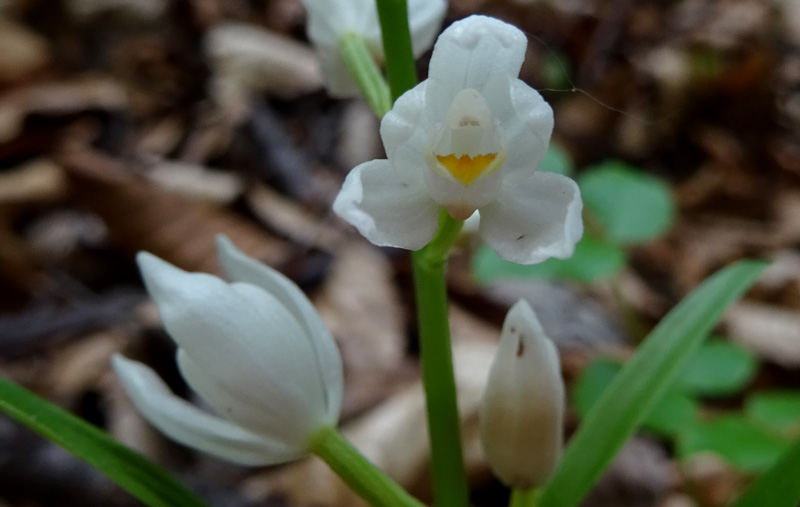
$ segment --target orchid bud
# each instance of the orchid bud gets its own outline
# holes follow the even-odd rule
[[[356,33],[365,40],[371,52],[378,61],[383,62],[383,49],[380,24],[375,0],[303,0],[308,15],[307,32],[318,53],[326,86],[332,96],[341,98],[359,96],[360,92],[355,80],[347,68],[340,52],[340,43],[343,36],[348,33]],[[417,58],[430,48],[441,26],[447,7],[445,0],[408,0],[408,18],[413,54]]]
[[[207,413],[173,394],[150,367],[118,355],[113,358],[113,365],[127,393],[140,413],[164,434],[177,442],[242,465],[269,465],[293,460],[307,453],[310,439],[321,428],[335,426],[339,417],[343,387],[342,363],[334,341],[305,295],[286,277],[239,252],[226,237],[218,239],[218,254],[224,270],[233,282],[228,283],[212,275],[186,272],[148,253],[139,253],[137,260],[148,291],[156,303],[167,331],[178,346],[177,357],[179,369],[189,385],[218,415]]]
[[[520,300],[510,309],[503,326],[499,346],[491,369],[479,412],[479,431],[485,455],[492,470],[505,484],[520,491],[543,485],[554,472],[562,451],[564,402],[564,385],[561,377],[558,353],[553,343],[545,334],[535,314],[526,301]]]

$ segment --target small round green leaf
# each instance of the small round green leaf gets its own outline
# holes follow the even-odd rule
[[[586,283],[614,275],[624,266],[626,259],[624,252],[617,246],[597,240],[588,235],[584,235],[583,239],[577,244],[574,255],[568,259],[550,259],[537,265],[520,265],[502,259],[489,247],[484,245],[473,255],[472,268],[473,274],[480,283],[488,283],[496,280],[507,279],[541,278],[550,279],[568,279]]]
[[[728,396],[740,391],[751,381],[758,368],[758,361],[751,353],[729,342],[720,340],[713,340],[703,344],[689,360],[680,378],[681,386],[688,391],[701,396]]]
[[[709,451],[718,454],[735,467],[746,472],[757,472],[768,468],[789,447],[790,442],[770,432],[761,425],[737,415],[726,415],[712,420],[691,425],[678,435],[677,450],[679,456],[685,458],[697,453]]]
[[[800,393],[793,391],[775,391],[753,394],[747,400],[745,406],[745,412],[751,419],[779,432],[795,437],[800,436]]]
[[[624,243],[643,243],[664,233],[673,223],[675,214],[675,207],[670,189],[665,183],[654,177],[641,172],[621,161],[610,161],[586,170],[578,179],[585,208],[594,216],[603,228],[606,240]]]
[[[651,432],[663,437],[675,437],[683,428],[692,423],[697,419],[698,409],[698,403],[693,397],[681,390],[677,389],[669,390],[653,409],[643,423],[643,427]]]

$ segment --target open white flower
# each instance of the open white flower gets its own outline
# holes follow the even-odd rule
[[[545,334],[534,312],[524,300],[520,300],[510,309],[503,326],[499,346],[490,372],[479,413],[479,430],[484,453],[495,474],[507,485],[522,490],[544,484],[554,471],[561,455],[563,438],[564,388],[558,355],[555,346]]]
[[[211,275],[186,272],[148,253],[140,253],[137,258],[147,289],[157,304],[166,329],[178,345],[177,359],[180,370],[187,382],[219,416],[209,414],[177,397],[149,367],[118,355],[113,358],[113,365],[124,387],[137,409],[158,429],[177,442],[243,465],[265,465],[286,462],[306,454],[310,438],[318,429],[337,424],[342,399],[343,379],[341,359],[331,336],[305,295],[287,278],[239,252],[227,238],[220,237],[217,242],[219,259],[232,284]]]
[[[303,0],[308,14],[307,29],[308,36],[317,49],[320,59],[326,87],[332,97],[351,97],[360,96],[361,92],[340,55],[340,41],[343,35],[350,32],[355,32],[365,39],[372,54],[379,62],[383,61],[383,48],[380,27],[375,0]],[[413,54],[418,57],[430,48],[439,30],[446,11],[446,0],[408,0],[409,24]]]
[[[439,211],[444,207],[454,219],[463,220],[480,210],[479,233],[501,257],[522,264],[538,263],[550,257],[569,258],[583,232],[580,192],[574,181],[562,175],[536,170],[546,152],[553,126],[552,110],[540,95],[517,77],[525,56],[526,38],[519,29],[498,20],[482,16],[472,16],[455,23],[442,33],[435,45],[429,69],[429,78],[401,96],[382,120],[381,133],[388,160],[373,160],[357,166],[348,176],[334,204],[334,210],[374,244],[417,250],[430,242],[437,228]]]

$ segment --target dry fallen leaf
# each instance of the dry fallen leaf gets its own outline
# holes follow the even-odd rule
[[[800,366],[800,311],[783,309],[778,307],[758,303],[740,302],[733,305],[726,311],[723,321],[732,340],[763,358],[788,368],[795,368]]]
[[[264,91],[283,97],[289,98],[320,89],[323,84],[315,53],[309,47],[291,39],[256,26],[242,23],[225,22],[209,30],[206,36],[205,49],[214,70],[219,78],[246,92],[259,92]]]
[[[26,78],[49,63],[50,55],[47,39],[23,25],[5,17],[0,17],[0,70],[0,83],[6,84],[20,81]]]
[[[63,169],[49,158],[37,158],[13,169],[0,173],[0,205],[36,201],[49,201],[66,195],[67,184]]]
[[[60,159],[69,172],[73,185],[73,196],[80,205],[94,211],[106,221],[111,237],[131,251],[146,250],[178,266],[192,271],[219,272],[215,249],[215,236],[225,234],[245,253],[270,265],[280,266],[291,257],[292,252],[288,244],[227,210],[184,199],[177,195],[161,190],[130,172],[115,159],[87,150],[74,149],[65,153]]]
[[[9,141],[20,134],[25,118],[32,113],[47,115],[64,115],[90,109],[110,109],[121,110],[127,106],[127,95],[124,89],[115,81],[108,78],[92,76],[84,76],[68,80],[32,85],[14,90],[0,97],[0,143]]]
[[[314,300],[315,306],[326,325],[336,339],[342,353],[347,381],[343,411],[345,415],[360,412],[385,397],[404,376],[408,366],[405,360],[407,345],[404,313],[393,279],[393,271],[390,263],[377,249],[359,240],[350,243],[340,248],[322,289]]]

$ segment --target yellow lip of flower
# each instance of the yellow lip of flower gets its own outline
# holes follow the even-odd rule
[[[482,154],[471,157],[465,154],[458,157],[454,154],[444,155],[436,155],[436,159],[441,166],[451,175],[464,185],[468,186],[481,176],[490,174],[496,171],[502,164],[505,159],[504,154],[492,153]]]

